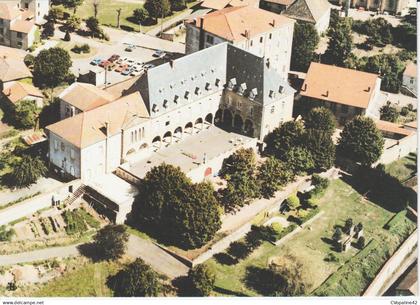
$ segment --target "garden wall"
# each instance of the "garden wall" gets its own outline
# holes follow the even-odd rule
[[[387,164],[397,160],[406,156],[412,152],[416,152],[417,148],[417,133],[412,134],[400,140],[394,145],[386,149],[385,149],[378,162],[377,162],[372,166],[375,166],[380,163]]]
[[[390,285],[393,283],[389,283],[389,281],[404,262],[404,261],[409,255],[417,245],[417,230],[415,230],[404,242],[389,260],[385,264],[368,287],[363,294],[363,296],[381,296],[385,289],[389,287],[384,287],[386,283]]]

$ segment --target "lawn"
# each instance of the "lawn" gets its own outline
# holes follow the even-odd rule
[[[117,23],[117,9],[121,9],[120,22],[121,28],[131,31],[139,31],[139,24],[133,22],[131,18],[135,9],[143,7],[144,1],[120,0],[101,0],[98,9],[98,18],[100,23],[107,26],[116,27]],[[76,14],[82,19],[86,19],[94,15],[93,0],[85,0],[82,5],[77,8]],[[150,25],[141,25],[141,32],[146,32],[151,29],[160,25],[161,21],[159,17],[158,23]],[[172,15],[165,17],[164,22],[174,17],[183,11],[173,12]],[[187,7],[191,7],[198,2],[187,3]],[[73,13],[73,9],[64,9],[71,14]]]
[[[386,165],[386,171],[391,175],[395,177],[400,181],[405,181],[413,176],[417,171],[417,155],[414,153],[410,153],[409,155],[403,158]]]
[[[72,51],[72,48],[76,46],[77,45],[83,45],[71,42],[60,41],[58,45],[56,46],[62,48],[68,51],[72,59],[88,58],[91,57],[97,53],[97,49],[94,47],[90,45],[90,52],[86,53],[82,53],[78,54],[78,53]]]
[[[319,205],[324,214],[316,220],[306,229],[300,232],[291,239],[277,247],[266,242],[246,259],[233,266],[223,265],[212,259],[206,263],[216,271],[216,294],[227,295],[257,295],[254,291],[244,285],[243,281],[248,266],[265,267],[270,258],[287,254],[293,254],[303,265],[303,275],[305,283],[308,288],[306,293],[309,294],[320,285],[343,264],[356,254],[358,250],[351,248],[347,253],[335,253],[328,242],[334,231],[333,226],[338,224],[342,226],[347,218],[352,218],[355,224],[361,222],[364,226],[364,234],[368,242],[373,238],[380,240],[393,240],[391,233],[382,227],[394,214],[364,199],[352,187],[341,180],[334,180],[326,191],[325,195],[319,200]],[[333,252],[339,257],[340,263],[323,261],[327,254]]]
[[[112,262],[100,262],[96,263],[88,262],[85,265],[69,266],[71,270],[66,272],[64,275],[41,286],[42,287],[31,296],[36,297],[92,297],[96,296],[107,297],[112,297],[112,290],[105,284],[109,275],[115,275],[121,267],[118,263]]]

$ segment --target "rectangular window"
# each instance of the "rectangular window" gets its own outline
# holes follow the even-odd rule
[[[269,34],[269,39],[272,39],[272,33]]]
[[[63,142],[61,142],[61,150],[64,151],[65,150],[65,146]]]
[[[70,152],[70,158],[74,160],[75,158],[75,153],[74,149],[71,149]]]
[[[25,8],[28,9],[29,8],[29,4],[27,3],[25,3]]]
[[[166,121],[165,125],[167,126],[170,125],[170,121]]]
[[[209,35],[206,35],[206,42],[210,44],[213,44],[214,42],[214,37]]]
[[[17,36],[18,38],[22,38],[23,36],[21,32],[17,32]]]
[[[260,43],[263,43],[263,37],[260,37]]]
[[[58,150],[59,145],[58,140],[55,140],[54,143],[54,149],[57,150]]]

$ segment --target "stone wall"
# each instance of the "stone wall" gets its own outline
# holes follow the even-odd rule
[[[406,137],[398,141],[398,143],[384,150],[384,151],[378,162],[373,165],[374,166],[379,163],[387,164],[397,160],[406,156],[410,153],[417,151],[417,133],[413,133],[413,134]]]

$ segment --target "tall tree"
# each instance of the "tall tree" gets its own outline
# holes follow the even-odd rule
[[[133,17],[136,23],[141,24],[143,23],[149,18],[147,10],[146,10],[142,7],[143,8],[138,8],[133,11]]]
[[[384,145],[384,140],[382,134],[377,128],[373,120],[367,117],[358,116],[346,123],[342,132],[341,133],[338,148],[339,154],[365,166],[369,166],[377,161],[380,157],[382,153]]]
[[[97,37],[102,38],[103,34],[103,31],[101,27],[100,28],[99,20],[96,18],[92,16],[93,17],[89,17],[86,21],[86,25],[89,30],[90,30],[92,37]]]
[[[154,18],[157,23],[158,18],[161,18],[166,16],[169,15],[170,11],[170,4],[169,0],[146,0],[144,7],[148,12],[150,17]]]
[[[32,157],[28,155],[24,155],[21,160],[14,164],[12,172],[10,174],[10,179],[12,184],[20,188],[27,187],[32,184],[36,182],[40,177],[46,174],[47,169],[43,161],[38,157]]]
[[[73,32],[79,29],[81,25],[81,19],[76,15],[71,15],[66,22],[65,26],[67,31],[69,32]]]
[[[17,105],[14,110],[14,120],[15,122],[17,127],[26,129],[30,128],[34,128],[36,125],[39,113],[40,113],[40,109],[36,106],[36,102],[33,100],[21,100]]]
[[[280,190],[280,188],[292,180],[294,179],[293,174],[287,164],[271,156],[272,157],[267,158],[264,163],[260,165],[258,169],[258,173],[257,178],[261,186],[261,193],[264,198],[269,198],[273,196],[276,191]]]
[[[117,27],[119,30],[120,26],[120,18],[122,9],[120,8],[119,8],[116,10],[117,14]]]
[[[331,136],[332,136],[336,128],[336,120],[332,112],[328,108],[322,107],[317,107],[311,109],[308,113],[305,118],[305,128],[315,130],[321,131]]]
[[[134,262],[129,264],[122,270],[110,279],[109,284],[114,291],[114,295],[118,297],[153,297],[158,296],[162,289],[162,285],[159,279],[159,275],[148,265],[140,258],[137,258]]]
[[[291,67],[294,70],[306,72],[312,60],[313,55],[315,50],[316,49],[320,39],[317,31],[313,25],[309,23],[301,23],[297,22],[294,27],[294,31],[292,48]]]
[[[380,74],[382,78],[381,85],[381,90],[382,90],[394,93],[398,93],[401,85],[401,81],[402,73],[405,67],[404,63],[397,56],[393,54],[383,54],[379,55],[373,56],[367,58],[366,64],[364,65],[363,70],[367,72],[376,73]]]
[[[34,67],[34,82],[42,86],[53,88],[65,81],[69,74],[69,70],[72,65],[72,62],[69,53],[65,50],[59,47],[55,47],[46,50],[42,50],[35,58]]]
[[[83,2],[83,0],[66,0],[62,2],[64,3],[63,4],[66,8],[70,8],[73,9],[73,13],[76,14],[78,6],[80,6]]]
[[[208,266],[203,264],[200,264],[195,266],[189,270],[188,275],[190,282],[191,282],[194,294],[200,296],[209,296],[214,287],[216,277],[215,276],[214,272],[212,272]]]
[[[297,146],[301,146],[304,133],[304,124],[300,121],[289,121],[282,124],[278,128],[274,129],[271,133],[267,135],[265,141],[267,145],[266,150],[267,153],[273,155],[281,160],[286,161],[286,155],[289,150],[293,147]]]
[[[42,38],[46,39],[50,37],[54,36],[55,28],[53,21],[49,20],[43,25]]]
[[[286,153],[285,157],[287,166],[291,171],[293,175],[295,174],[299,175],[305,172],[312,170],[315,166],[315,164],[311,152],[305,147],[298,146],[290,147],[290,150]]]
[[[221,225],[217,201],[212,186],[207,183],[193,184],[180,169],[181,168],[165,164],[153,168],[148,172],[139,186],[139,195],[137,196],[133,205],[132,216],[132,221],[134,225],[138,226],[164,241],[185,248],[194,248],[199,247],[212,239]]]
[[[107,225],[98,231],[94,239],[94,244],[97,251],[102,259],[109,260],[115,260],[120,258],[124,254],[129,235],[126,231],[126,227],[122,225]]]
[[[343,67],[346,66],[346,62],[350,56],[353,48],[352,33],[351,25],[348,19],[339,19],[335,27],[330,27],[328,31],[329,40],[328,45],[324,58],[327,63]]]

